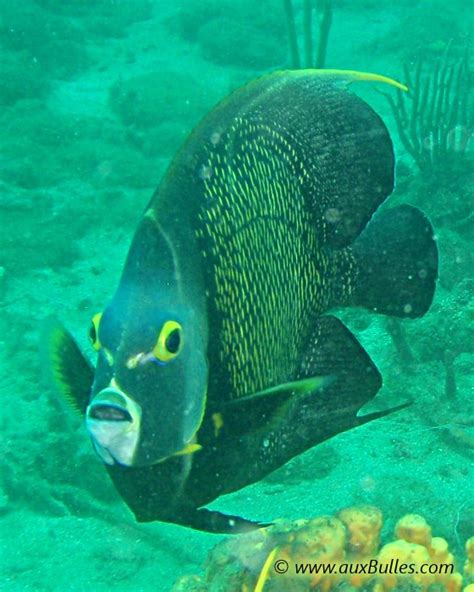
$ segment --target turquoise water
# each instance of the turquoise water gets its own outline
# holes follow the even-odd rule
[[[87,335],[91,317],[108,303],[118,281],[132,234],[149,199],[183,139],[218,100],[262,73],[293,66],[288,35],[288,21],[281,0],[192,0],[170,3],[148,0],[3,0],[0,4],[0,156],[1,267],[0,281],[2,352],[2,468],[0,477],[1,591],[170,590],[177,579],[188,574],[204,575],[207,553],[225,537],[161,523],[138,524],[113,487],[91,445],[82,420],[66,409],[42,378],[41,323],[51,314],[61,319],[93,360]],[[471,2],[383,2],[334,0],[324,67],[376,72],[416,86],[417,59],[424,59],[418,88],[441,71],[444,77],[434,86],[446,88],[438,115],[418,114],[404,126],[380,90],[398,99],[394,89],[363,85],[355,90],[383,117],[393,137],[397,158],[397,185],[390,205],[409,203],[424,210],[435,228],[440,257],[439,279],[433,305],[424,318],[394,322],[363,310],[337,312],[377,364],[385,382],[377,397],[381,409],[411,399],[415,404],[401,412],[340,435],[301,455],[262,481],[212,503],[214,509],[266,522],[279,518],[292,520],[332,514],[345,507],[363,503],[379,507],[384,515],[383,542],[390,540],[394,524],[405,513],[423,514],[437,536],[446,538],[462,572],[465,540],[474,535],[474,419],[472,367],[474,346],[473,151],[472,67],[466,57],[472,43],[473,12]],[[303,2],[293,2],[300,61],[304,65]],[[217,575],[211,590],[241,590]],[[273,579],[264,590],[291,589]],[[204,589],[185,581],[179,590]],[[396,118],[409,137],[401,141]],[[313,53],[321,36],[315,24]],[[411,99],[403,99],[410,117]]]

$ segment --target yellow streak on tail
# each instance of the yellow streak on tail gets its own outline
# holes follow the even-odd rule
[[[358,81],[369,81],[380,82],[388,84],[406,92],[408,91],[408,87],[405,85],[391,78],[381,75],[373,73],[362,72],[350,70],[326,69],[304,69],[292,71],[296,75],[306,76],[311,75],[324,76],[344,79],[349,82]]]
[[[263,565],[262,569],[259,575],[254,592],[262,592],[265,584],[268,578],[268,574],[274,558],[279,548],[276,546],[269,554]]]

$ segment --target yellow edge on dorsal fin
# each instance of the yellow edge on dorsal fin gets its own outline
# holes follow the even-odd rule
[[[407,86],[391,78],[378,74],[348,70],[328,69],[302,69],[291,71],[297,75],[313,75],[333,77],[347,80],[348,82],[363,81],[367,81],[380,82],[388,84],[406,92],[409,90]]]
[[[268,574],[274,558],[278,550],[278,546],[276,546],[269,554],[266,559],[263,565],[262,569],[260,573],[255,587],[254,592],[262,592],[265,584],[268,578]]]

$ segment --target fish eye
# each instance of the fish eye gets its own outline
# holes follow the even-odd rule
[[[99,326],[102,315],[102,313],[98,313],[93,316],[89,330],[89,338],[93,347],[96,351],[100,350],[102,346],[99,340]]]
[[[153,354],[159,361],[167,362],[178,356],[181,351],[183,346],[182,327],[177,321],[166,321],[161,330],[156,344],[153,350]]]

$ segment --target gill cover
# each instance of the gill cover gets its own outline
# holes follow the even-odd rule
[[[204,416],[207,388],[207,367],[205,346],[207,338],[206,318],[193,294],[186,285],[187,279],[182,269],[179,252],[175,249],[172,236],[165,232],[152,215],[145,215],[134,237],[119,286],[110,304],[99,319],[95,343],[100,343],[98,363],[88,415],[91,435],[98,450],[106,449],[101,456],[106,462],[115,461],[128,466],[143,466],[153,464],[180,453],[198,450],[195,437]],[[118,406],[115,398],[109,402],[111,389],[125,402]]]

